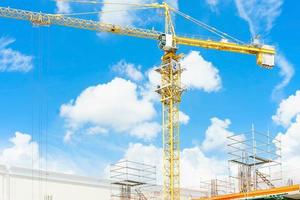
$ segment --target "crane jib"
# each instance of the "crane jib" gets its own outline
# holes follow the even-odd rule
[[[58,14],[48,14],[17,9],[8,8],[0,7],[0,17],[13,18],[15,19],[29,21],[36,25],[54,25],[65,26],[82,29],[90,30],[100,32],[107,32],[121,35],[125,35],[142,38],[157,40],[159,40],[160,36],[165,33],[158,31],[154,30],[137,28],[128,26],[123,26],[99,22],[99,21],[80,19],[81,18],[68,17]],[[218,41],[184,37],[176,36],[172,36],[173,38],[174,46],[179,45],[186,45],[218,50],[233,52],[244,54],[252,54],[257,56],[257,63],[262,66],[269,68],[275,66],[274,59],[275,51],[274,47],[265,45],[257,45],[251,44],[247,45],[234,43],[226,41]]]

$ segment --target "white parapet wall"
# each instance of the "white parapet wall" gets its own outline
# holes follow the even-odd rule
[[[8,169],[3,166],[0,166],[0,200],[82,200],[86,199],[91,200],[97,200],[101,199],[106,200],[110,200],[110,190],[111,192],[110,182],[105,180],[88,177],[84,177],[59,173],[40,171],[42,170],[35,170],[13,167]]]
[[[61,173],[49,172],[47,171],[27,169],[23,168],[13,167],[8,168],[0,164],[0,200],[110,200],[111,189],[119,189],[112,187],[109,180],[99,179],[91,177],[86,177]],[[182,194],[182,200],[186,200],[192,197],[200,196],[200,191],[183,189],[181,192]],[[156,199],[161,199],[161,187],[156,185],[155,189]]]

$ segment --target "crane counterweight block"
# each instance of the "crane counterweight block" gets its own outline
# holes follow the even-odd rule
[[[258,65],[263,67],[266,68],[270,69],[274,67],[275,65],[275,58],[274,54],[259,53],[258,55],[257,53],[257,63]]]

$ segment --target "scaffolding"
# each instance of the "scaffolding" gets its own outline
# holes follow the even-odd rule
[[[271,138],[269,130],[267,133],[259,132],[255,130],[254,125],[252,125],[252,130],[248,132],[231,136],[228,137],[228,144],[229,166],[230,179],[234,181],[235,185],[238,189],[239,192],[247,192],[264,189],[271,189],[282,185],[282,167],[281,144],[281,140],[275,138]]]
[[[150,188],[156,186],[156,167],[142,163],[135,162],[124,160],[110,166],[111,189],[111,200],[143,200],[152,199]]]
[[[202,194],[201,197],[204,198],[208,198],[215,197],[221,195],[229,194],[230,193],[234,193],[235,191],[234,183],[229,181],[232,179],[212,179],[208,181],[204,181],[200,182],[200,190]]]

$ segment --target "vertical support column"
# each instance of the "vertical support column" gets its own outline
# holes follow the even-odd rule
[[[163,110],[162,134],[163,138],[163,165],[164,189],[164,200],[180,200],[180,153],[179,118],[179,106],[183,90],[181,86],[181,77],[182,69],[179,63],[180,56],[176,55],[176,50],[166,52],[162,58],[162,64],[160,68],[155,70],[161,74],[161,85],[158,89],[157,92],[161,95],[161,99]]]
[[[5,193],[4,198],[4,200],[8,200],[12,199],[10,197],[11,190],[10,192],[10,184],[11,186],[10,181],[10,174],[8,169],[6,173],[3,177],[3,184],[4,182],[3,192]]]

